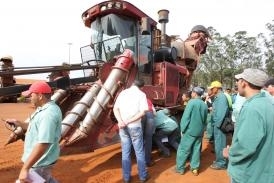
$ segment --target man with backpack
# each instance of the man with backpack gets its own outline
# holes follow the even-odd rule
[[[226,146],[226,134],[220,130],[220,127],[226,116],[229,111],[229,106],[228,101],[226,96],[222,90],[222,84],[218,81],[213,81],[209,87],[211,90],[213,97],[214,95],[213,107],[212,116],[212,120],[214,132],[214,143],[216,159],[215,160],[210,167],[211,168],[215,170],[221,170],[226,169],[227,165],[227,161],[223,156],[222,152],[223,150]]]

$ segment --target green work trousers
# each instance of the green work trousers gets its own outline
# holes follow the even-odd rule
[[[211,116],[212,118],[212,113],[210,113],[212,112],[208,113],[207,118],[206,133],[206,138],[209,140],[213,140],[213,126]]]
[[[200,160],[201,148],[202,137],[195,137],[191,136],[187,133],[185,133],[181,138],[181,140],[177,151],[176,162],[176,168],[178,172],[184,172],[185,168],[186,160],[187,162],[188,157],[190,157],[190,164],[191,170],[195,169],[199,169],[200,164]]]

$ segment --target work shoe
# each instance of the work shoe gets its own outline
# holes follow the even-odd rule
[[[149,173],[144,180],[140,180],[140,183],[144,183],[148,181],[150,178]]]
[[[225,167],[221,167],[213,163],[214,164],[210,165],[210,168],[216,170],[225,170],[227,168]]]
[[[169,153],[165,153],[162,151],[159,152],[160,157],[162,157],[167,158],[171,156],[171,154]]]
[[[181,171],[176,168],[175,169],[174,167],[173,172],[178,174],[183,175],[185,173],[182,169]]]
[[[146,163],[147,168],[148,167],[152,167],[152,166],[156,164],[154,163],[156,162],[152,161],[148,163]]]
[[[192,169],[191,171],[194,176],[198,176],[199,172],[198,173],[198,169]]]
[[[132,176],[131,178],[130,176],[129,180],[125,180],[124,178],[123,183],[131,183]]]

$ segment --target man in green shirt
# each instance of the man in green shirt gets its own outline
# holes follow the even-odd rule
[[[44,178],[46,183],[57,183],[58,181],[53,178],[51,174],[51,170],[59,157],[60,153],[59,141],[61,137],[61,128],[62,114],[60,109],[51,99],[52,91],[50,87],[46,82],[42,81],[38,81],[33,83],[30,87],[28,91],[23,92],[23,95],[28,97],[30,96],[31,103],[37,108],[30,116],[29,121],[22,122],[15,119],[7,119],[6,122],[17,126],[21,126],[26,132],[24,147],[24,152],[22,158],[23,166],[19,174],[18,181],[20,182],[33,182],[29,178],[29,172],[34,171]]]
[[[153,139],[156,144],[158,147],[160,155],[164,157],[170,157],[171,154],[169,149],[163,144],[162,139],[166,137],[168,138],[168,142],[176,151],[179,145],[177,141],[179,134],[178,125],[176,121],[170,115],[170,110],[166,108],[167,109],[163,109],[156,112],[156,116],[154,117],[155,125],[156,129],[154,135],[153,134]]]
[[[228,101],[226,96],[222,90],[222,84],[218,81],[213,81],[210,86],[211,90],[212,93],[214,97],[213,104],[212,119],[214,140],[215,156],[216,156],[215,160],[210,167],[212,169],[219,170],[226,169],[227,165],[227,160],[224,158],[222,153],[224,148],[226,147],[226,134],[225,134],[219,129],[224,119],[228,113],[229,111],[229,106]]]
[[[228,147],[223,150],[223,155],[229,159],[228,172],[231,178],[232,183],[274,183],[274,153],[273,149],[274,145],[274,102],[263,92],[261,90],[268,77],[263,71],[256,69],[245,69],[243,73],[236,75],[239,94],[247,99],[243,105],[237,120],[235,131],[233,137],[231,148]]]
[[[196,176],[198,175],[198,171],[200,164],[200,155],[202,139],[207,117],[208,110],[207,106],[201,98],[204,90],[199,87],[194,87],[192,91],[192,99],[188,103],[182,117],[180,126],[181,134],[182,134],[180,143],[177,151],[176,164],[176,172],[182,174],[184,173],[185,169],[185,165],[188,157],[190,156],[190,165],[192,173]]]

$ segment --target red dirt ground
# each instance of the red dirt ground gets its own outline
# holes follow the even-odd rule
[[[74,182],[83,183],[118,183],[122,182],[121,155],[120,144],[116,144],[114,145],[99,149],[89,153],[74,155],[61,156],[53,171],[54,176],[62,183],[70,183]],[[225,170],[212,171],[209,167],[214,159],[214,155],[211,151],[213,147],[205,141],[203,143],[203,150],[201,160],[200,176],[194,176],[188,171],[183,175],[175,174],[172,170],[174,169],[176,153],[173,151],[171,158],[160,158],[155,150],[153,153],[153,158],[156,162],[156,164],[148,169],[151,178],[147,183],[167,183],[165,182],[174,183],[180,182],[191,183],[229,183],[229,178]],[[0,182],[5,183],[14,183],[19,173],[22,164],[20,160],[23,149],[23,142],[20,140],[5,147],[2,146],[6,141],[10,133],[4,126],[2,122],[0,124]],[[32,104],[18,103],[16,104],[0,104],[0,118],[6,119],[7,118],[16,118],[22,120],[26,119],[29,114],[33,111]],[[132,182],[138,182],[137,168],[135,160],[133,160],[132,177]]]

